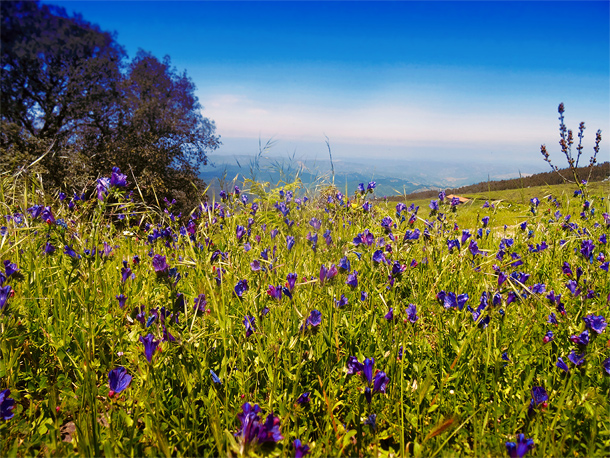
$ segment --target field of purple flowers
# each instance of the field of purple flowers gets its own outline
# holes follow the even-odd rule
[[[175,215],[168,199],[155,208],[137,205],[121,171],[115,168],[110,176],[75,195],[47,195],[34,178],[0,177],[0,203],[4,220],[0,232],[0,456],[84,455],[89,456],[408,456],[604,456],[610,447],[610,342],[606,328],[610,295],[608,237],[610,224],[608,192],[594,193],[585,184],[569,193],[528,196],[528,205],[473,200],[463,205],[442,195],[420,207],[410,202],[387,204],[374,199],[375,182],[361,185],[348,196],[329,186],[315,196],[302,195],[298,182],[272,188],[260,183],[248,183],[222,193],[222,201],[203,203],[191,216]]]

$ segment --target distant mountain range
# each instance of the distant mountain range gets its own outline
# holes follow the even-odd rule
[[[240,183],[247,178],[270,183],[274,185],[282,181],[291,183],[298,175],[307,189],[313,190],[318,186],[332,183],[343,192],[350,194],[357,188],[358,184],[373,181],[377,183],[376,196],[389,196],[433,189],[455,188],[483,181],[505,179],[526,176],[543,170],[545,163],[539,166],[531,166],[526,170],[519,170],[514,164],[498,163],[431,161],[421,160],[417,161],[373,158],[334,159],[331,166],[330,159],[322,160],[315,160],[299,158],[295,155],[291,157],[241,155],[239,156],[211,156],[211,164],[201,168],[199,176],[210,186],[210,194],[218,195],[220,189],[231,190],[233,181]]]

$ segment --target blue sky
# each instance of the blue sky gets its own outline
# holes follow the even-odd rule
[[[540,144],[545,143],[558,162],[557,104],[565,102],[567,127],[576,129],[580,121],[586,121],[585,153],[590,154],[596,129],[610,133],[610,57],[609,2],[266,2],[67,1],[53,2],[109,31],[116,31],[118,40],[132,58],[140,47],[160,57],[168,54],[179,71],[185,69],[196,84],[205,115],[214,120],[224,144],[215,156],[256,153],[259,140],[276,139],[276,154],[296,152],[305,158],[326,155],[325,135],[329,137],[335,156],[368,156],[447,160],[456,157],[485,161],[502,161],[543,166],[539,153]],[[601,159],[608,159],[607,141],[602,143]]]

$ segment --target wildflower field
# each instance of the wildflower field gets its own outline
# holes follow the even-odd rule
[[[521,190],[521,199],[472,199],[463,205],[442,195],[432,201],[387,203],[374,198],[374,182],[341,192],[330,185],[315,195],[307,195],[297,181],[273,187],[250,181],[225,191],[219,202],[203,202],[192,215],[173,215],[172,203],[159,197],[158,207],[143,207],[126,187],[127,177],[115,168],[110,176],[71,196],[46,194],[35,177],[0,177],[0,202],[3,218],[0,234],[0,456],[428,456],[605,456],[610,448],[610,343],[607,327],[610,284],[608,271],[610,214],[608,183],[530,190]]]

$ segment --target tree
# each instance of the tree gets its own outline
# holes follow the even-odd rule
[[[1,2],[2,21],[0,135],[0,169],[13,171],[43,157],[38,163],[47,185],[53,188],[72,188],[106,173],[114,166],[133,173],[141,186],[150,197],[154,191],[169,194],[193,194],[192,188],[201,190],[203,184],[197,177],[198,166],[207,164],[207,152],[219,147],[219,138],[214,135],[215,124],[201,115],[201,108],[195,95],[195,86],[185,73],[180,74],[172,67],[168,56],[162,61],[141,50],[129,64],[125,64],[126,54],[111,35],[77,15],[70,18],[63,8],[27,2]]]
[[[192,200],[196,193],[203,190],[203,182],[197,178],[197,167],[207,164],[207,152],[220,146],[219,138],[214,135],[214,123],[201,115],[201,107],[195,94],[196,87],[185,73],[179,74],[171,65],[170,57],[166,56],[162,62],[149,53],[140,50],[129,65],[123,84],[117,126],[109,131],[109,135],[99,135],[91,137],[87,149],[97,151],[101,160],[97,161],[101,173],[116,165],[125,170],[130,170],[138,177],[140,188],[149,193],[153,191],[177,196],[179,201],[187,196]]]
[[[83,127],[91,125],[102,116],[102,107],[108,106],[118,95],[117,90],[122,78],[120,64],[125,55],[123,49],[117,45],[112,36],[77,16],[70,18],[63,9],[48,5],[40,5],[34,2],[2,2],[1,97],[2,145],[10,154],[14,166],[23,166],[49,147],[50,153],[41,163],[52,186],[60,186],[70,173],[70,165],[77,154],[72,145]]]

